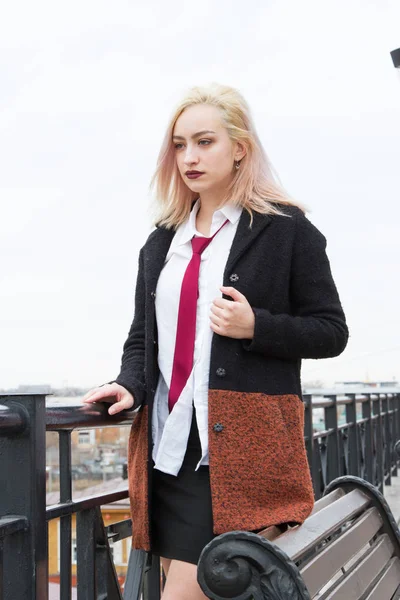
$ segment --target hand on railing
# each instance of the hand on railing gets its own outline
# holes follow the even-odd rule
[[[121,411],[130,409],[134,404],[134,396],[122,386],[114,382],[110,384],[105,384],[99,387],[91,389],[83,396],[82,401],[85,403],[91,403],[100,401],[105,402],[111,402],[112,406],[107,410],[110,415],[115,414]]]

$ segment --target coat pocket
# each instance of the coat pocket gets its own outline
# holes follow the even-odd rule
[[[230,529],[244,529],[251,530],[285,522],[302,522],[313,506],[313,494],[309,469],[304,445],[302,412],[304,408],[297,395],[269,395],[261,393],[238,392],[222,390],[209,390],[209,459],[215,533],[221,533]]]

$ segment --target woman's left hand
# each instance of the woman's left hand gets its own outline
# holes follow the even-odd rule
[[[223,298],[217,298],[212,302],[210,317],[211,323],[210,325],[212,330],[219,335],[240,339],[252,339],[254,334],[254,329],[255,317],[252,309],[245,296],[233,287],[223,287],[220,288],[223,294],[232,297],[233,301],[227,300]]]

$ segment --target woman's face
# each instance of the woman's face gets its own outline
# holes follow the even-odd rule
[[[222,123],[219,109],[214,106],[204,104],[191,106],[184,110],[175,123],[172,140],[174,145],[177,164],[181,177],[188,187],[196,193],[209,192],[223,193],[226,188],[232,180],[236,172],[234,161],[242,158],[245,153],[243,146],[236,142],[232,142],[225,127]],[[194,175],[190,176],[190,172],[195,171],[202,174],[198,176]]]

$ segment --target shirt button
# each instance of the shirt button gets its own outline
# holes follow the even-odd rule
[[[215,424],[214,424],[213,428],[215,432],[219,432],[223,431],[224,428],[222,424],[221,423],[217,423]]]
[[[237,273],[232,273],[234,274],[231,274],[229,278],[231,282],[237,282],[239,279],[239,277]]]
[[[216,371],[217,376],[220,377],[225,377],[226,373],[225,369],[221,368],[218,368]]]

